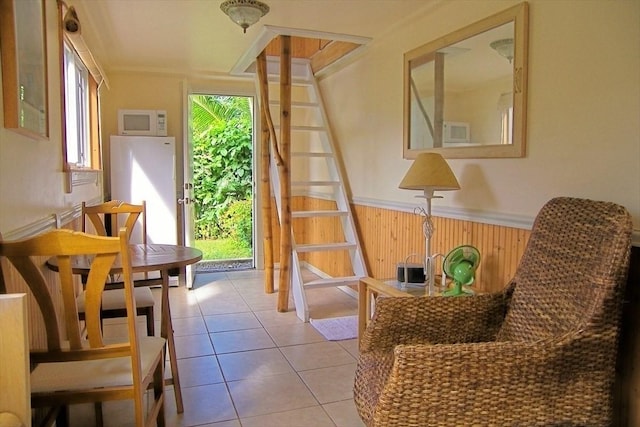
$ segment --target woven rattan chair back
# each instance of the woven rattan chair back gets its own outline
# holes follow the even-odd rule
[[[529,342],[552,337],[558,337],[567,332],[583,329],[616,334],[620,313],[621,294],[627,275],[632,225],[630,216],[624,208],[612,203],[564,197],[550,200],[541,210],[536,218],[528,244],[513,280],[515,288],[508,313],[497,338],[500,341],[516,341]]]

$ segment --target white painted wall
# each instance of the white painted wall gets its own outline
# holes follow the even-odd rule
[[[640,227],[640,24],[640,2],[633,0],[609,1],[531,0],[530,8],[529,88],[527,157],[520,159],[450,159],[449,163],[461,184],[461,191],[442,193],[445,198],[434,201],[434,211],[440,207],[534,217],[543,203],[554,196],[565,195],[612,201],[626,206],[633,216],[636,232]],[[321,86],[334,132],[347,167],[348,179],[354,198],[416,203],[415,192],[398,189],[398,185],[411,162],[402,158],[402,111],[403,53],[517,3],[513,1],[447,1],[401,24],[383,39],[375,40],[360,58],[322,81]]]

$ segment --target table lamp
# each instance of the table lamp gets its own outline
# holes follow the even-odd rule
[[[415,197],[424,197],[426,200],[426,211],[420,207],[419,213],[424,216],[423,229],[425,240],[425,281],[427,286],[433,286],[434,282],[434,258],[431,253],[431,238],[434,230],[431,218],[431,199],[442,196],[434,196],[434,191],[440,191],[459,190],[460,186],[455,176],[442,156],[436,153],[421,153],[415,160],[400,183],[399,188],[411,190],[422,190],[423,194]]]

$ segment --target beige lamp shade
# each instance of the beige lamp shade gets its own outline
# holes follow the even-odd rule
[[[417,190],[427,189],[440,191],[455,190],[461,189],[455,176],[442,156],[436,153],[423,153],[419,154],[398,187],[402,189]]]

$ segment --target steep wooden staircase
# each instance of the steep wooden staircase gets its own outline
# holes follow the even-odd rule
[[[291,272],[291,291],[297,315],[302,321],[309,322],[310,315],[306,292],[314,288],[356,285],[360,277],[367,276],[363,255],[346,190],[344,178],[317,83],[308,60],[294,60],[291,66],[291,107],[290,166],[291,194],[295,197],[318,199],[323,201],[321,209],[308,210],[304,208],[291,211],[292,231]],[[317,253],[338,252],[348,253],[351,274],[341,277],[327,277],[306,281],[302,270]],[[277,96],[273,100],[271,94],[278,94],[280,89],[280,59],[270,56],[267,61],[267,73],[269,88],[269,109],[273,118],[279,118],[280,102]],[[331,233],[320,241],[307,241],[304,223],[333,217],[341,232]],[[276,166],[276,159],[272,156],[270,164],[271,185],[280,220],[283,214],[280,191],[281,177]],[[275,119],[274,126],[279,133],[279,123]]]

